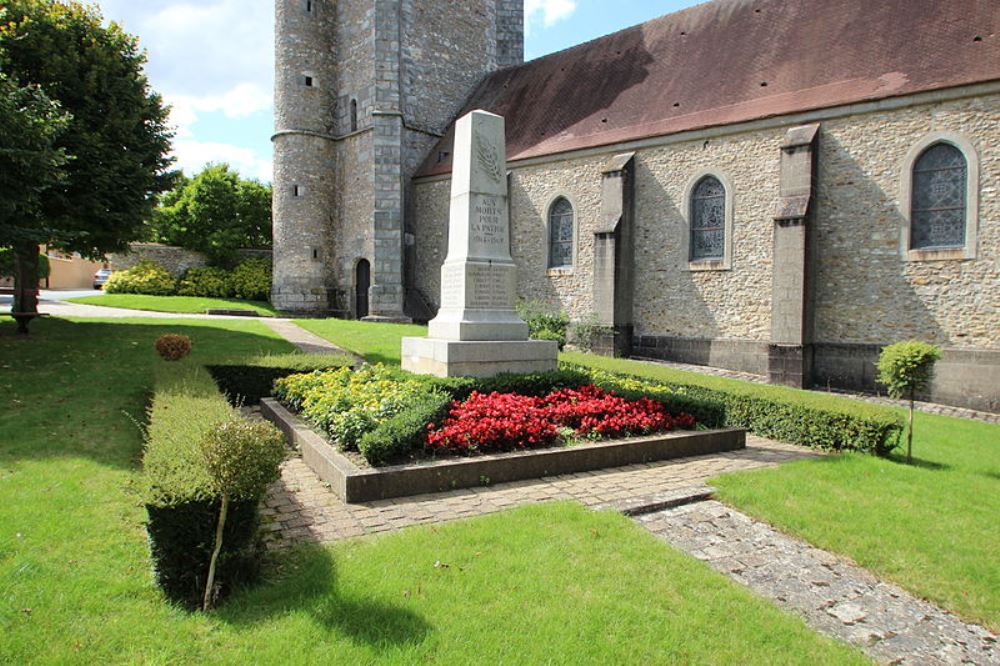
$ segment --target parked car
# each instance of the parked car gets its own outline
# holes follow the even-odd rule
[[[108,268],[101,268],[94,275],[93,284],[93,288],[99,290],[101,289],[107,281],[109,276],[112,274],[112,270]]]

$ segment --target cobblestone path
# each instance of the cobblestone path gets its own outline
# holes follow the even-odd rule
[[[663,540],[699,559],[784,608],[799,614],[814,629],[855,645],[880,662],[892,664],[1000,664],[997,636],[981,626],[964,623],[953,615],[890,584],[880,581],[867,571],[829,553],[782,534],[767,525],[713,500],[639,515],[636,520]]]

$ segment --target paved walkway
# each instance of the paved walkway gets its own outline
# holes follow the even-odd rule
[[[769,466],[792,460],[814,457],[818,454],[802,447],[785,445],[748,434],[748,448],[740,451],[681,459],[469,489],[359,504],[344,504],[297,456],[283,464],[281,479],[270,490],[263,510],[269,546],[274,548],[301,542],[323,542],[392,530],[416,524],[438,522],[490,513],[528,503],[557,500],[576,500],[588,506],[602,505],[641,496],[651,496],[698,484],[720,473]]]
[[[759,375],[719,368],[637,357],[633,360],[699,374],[729,378],[761,384],[768,384],[767,378]],[[914,407],[920,412],[977,420],[1000,425],[1000,414],[969,409],[934,403],[917,401]],[[887,397],[844,391],[812,389],[816,392],[888,406],[908,407],[908,402]]]
[[[304,329],[292,321],[285,319],[261,319],[260,321],[277,333],[306,354],[313,354],[336,353],[349,356],[360,362],[364,360],[361,356],[335,345],[327,340]]]
[[[831,554],[784,535],[766,525],[720,503],[707,501],[642,515],[635,519],[663,540],[701,560],[778,605],[799,614],[813,629],[858,646],[874,659],[889,664],[1000,664],[1000,652],[995,635],[981,626],[966,623],[938,607],[918,599],[895,586],[881,581],[865,570]]]

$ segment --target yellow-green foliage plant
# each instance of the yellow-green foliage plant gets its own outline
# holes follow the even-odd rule
[[[275,396],[323,430],[344,450],[357,450],[361,438],[380,424],[399,413],[416,399],[426,394],[430,388],[426,382],[398,378],[397,371],[380,364],[363,366],[357,370],[347,368],[294,375],[275,381]]]
[[[176,282],[174,278],[162,265],[150,260],[143,260],[127,270],[113,272],[104,286],[105,293],[118,294],[141,294],[159,296],[167,296],[174,295],[176,290]]]

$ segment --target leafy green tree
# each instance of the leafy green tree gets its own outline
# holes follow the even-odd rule
[[[36,85],[22,86],[4,73],[0,73],[0,240],[6,247],[0,247],[0,274],[14,277],[17,285],[28,284],[33,290],[39,278],[38,245],[45,240],[45,230],[32,223],[42,215],[46,198],[65,182],[63,167],[67,162],[66,151],[55,143],[67,128],[70,117]],[[12,311],[16,313],[37,311],[37,297],[16,290]]]
[[[878,381],[886,386],[890,395],[895,398],[907,398],[909,402],[909,417],[907,437],[907,462],[912,463],[912,438],[915,394],[928,386],[933,376],[933,366],[940,357],[940,350],[935,346],[915,340],[910,340],[889,345],[882,350],[877,366],[878,372]]]
[[[150,222],[152,240],[200,251],[207,254],[212,263],[225,265],[233,263],[240,248],[269,246],[271,238],[271,188],[255,180],[243,179],[225,163],[208,166],[193,178],[180,177],[174,189],[164,195]]]
[[[74,0],[7,0],[0,5],[0,69],[10,81],[1,85],[3,101],[3,159],[21,160],[19,168],[3,168],[0,242],[16,250],[19,285],[37,282],[37,259],[39,243],[94,258],[125,249],[128,242],[140,236],[157,194],[170,186],[166,171],[172,134],[167,125],[168,112],[160,96],[152,92],[142,69],[146,61],[136,39],[114,23],[104,27],[99,10]],[[26,194],[8,201],[6,193],[18,189]],[[15,132],[18,123],[30,130],[26,136]],[[9,114],[8,109],[19,107],[30,112]],[[32,312],[36,304],[30,303],[22,311]]]

